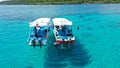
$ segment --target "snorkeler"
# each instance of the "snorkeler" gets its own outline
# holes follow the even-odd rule
[[[77,26],[77,30],[79,30],[79,26]]]

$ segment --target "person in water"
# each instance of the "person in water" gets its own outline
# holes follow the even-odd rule
[[[79,30],[79,26],[77,26],[77,30]]]

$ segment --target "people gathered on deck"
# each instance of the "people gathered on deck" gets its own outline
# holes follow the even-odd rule
[[[40,27],[37,23],[36,26],[34,28],[33,33],[36,38],[40,38],[43,37],[47,38],[47,32],[48,30],[47,29],[41,30],[41,29],[45,27]]]
[[[72,31],[72,29],[69,29],[68,26],[64,25],[65,26],[56,26],[56,30],[57,30],[59,34],[57,35],[64,36],[73,36]]]

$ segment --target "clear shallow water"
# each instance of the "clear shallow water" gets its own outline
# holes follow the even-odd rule
[[[12,6],[5,5],[1,5],[0,8],[0,59],[0,67],[3,68],[119,68],[120,66],[120,35],[120,6],[119,4],[113,5],[115,4],[103,4],[99,5],[95,4],[81,5],[77,4],[79,5],[57,5],[59,6],[51,5],[40,5],[42,6],[36,5],[38,6],[30,5],[31,6],[23,5],[10,5]],[[73,32],[76,37],[75,45],[69,48],[64,49],[54,48],[52,44],[54,42],[52,41],[47,42],[50,43],[47,47],[42,47],[41,49],[38,47],[34,48],[27,45],[27,40],[29,32],[29,28],[28,26],[29,22],[34,20],[35,19],[39,18],[40,17],[52,17],[50,18],[59,17],[63,17],[68,19],[72,21],[73,23]],[[80,26],[80,30],[77,30],[76,26]],[[49,39],[51,40],[53,36],[51,35],[52,37]]]

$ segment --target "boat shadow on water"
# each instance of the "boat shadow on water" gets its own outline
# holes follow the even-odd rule
[[[52,43],[46,52],[46,56],[47,54],[46,59],[46,60],[44,64],[45,68],[58,68],[69,67],[73,66],[78,67],[83,67],[91,63],[91,59],[90,61],[91,56],[88,54],[88,50],[84,48],[84,44],[80,43],[80,41],[76,39],[75,43],[77,44],[75,44],[70,46],[66,45],[63,45],[64,48],[61,48],[61,46],[53,46],[53,45]]]

